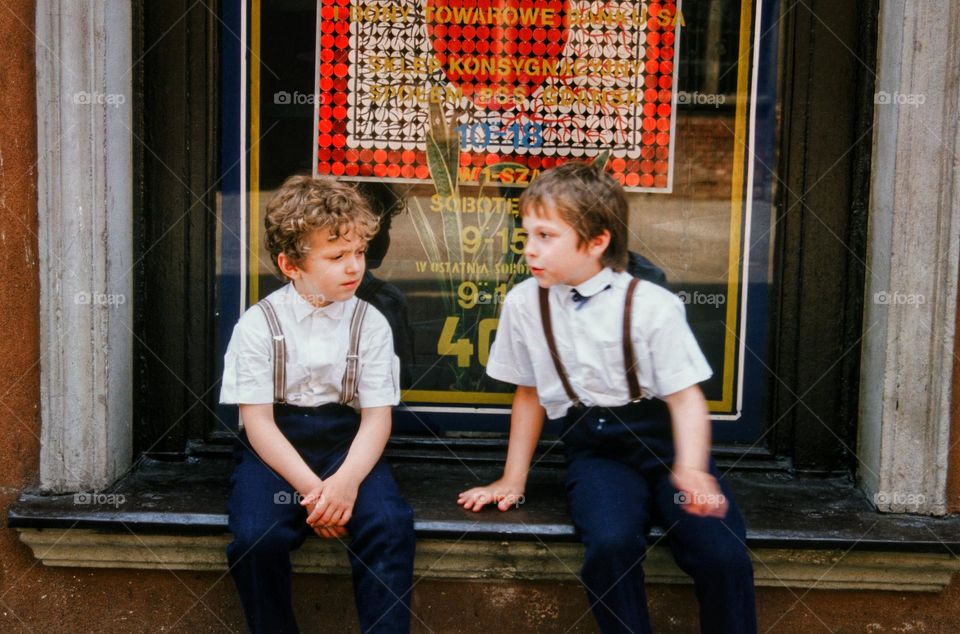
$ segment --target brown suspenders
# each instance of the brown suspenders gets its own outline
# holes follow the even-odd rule
[[[572,388],[560,358],[553,333],[552,327],[551,314],[549,304],[549,288],[539,287],[539,300],[542,326],[554,366],[569,399],[577,406],[580,402],[578,397]]]
[[[641,398],[641,390],[637,374],[637,363],[635,358],[631,335],[632,329],[632,306],[636,287],[641,279],[633,277],[628,287],[625,302],[623,325],[623,350],[626,376],[629,387],[630,401],[634,402]]]
[[[359,372],[359,347],[361,326],[368,306],[367,302],[358,299],[351,317],[350,330],[350,340],[347,358],[347,365],[341,387],[341,404],[346,405],[353,401],[357,396]],[[285,338],[280,327],[274,306],[269,300],[263,299],[257,304],[264,313],[273,343],[273,369],[274,403],[286,403],[285,396],[285,375],[286,353]]]
[[[631,402],[639,400],[642,394],[636,370],[637,363],[635,357],[631,338],[632,316],[632,305],[636,287],[641,280],[634,277],[629,283],[625,301],[622,338],[625,370],[628,383]],[[549,303],[549,289],[540,287],[539,292],[539,301],[542,326],[547,343],[554,366],[568,397],[576,405],[580,404],[580,400],[573,389],[563,365],[558,352],[553,332]]]

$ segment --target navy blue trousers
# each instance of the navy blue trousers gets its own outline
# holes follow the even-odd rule
[[[641,402],[617,408],[570,408],[565,420],[563,438],[567,461],[566,488],[572,518],[586,548],[581,575],[594,616],[604,634],[617,632],[648,633],[651,629],[644,586],[642,563],[647,548],[646,535],[652,521],[665,530],[665,540],[680,568],[694,579],[702,633],[756,633],[756,615],[752,565],[744,545],[745,524],[727,486],[719,481],[729,506],[725,519],[690,516],[678,502],[678,491],[669,480],[674,451],[669,411],[660,399],[646,399]],[[715,464],[710,460],[711,473],[719,479]]]
[[[228,562],[251,631],[257,633],[298,632],[292,607],[290,552],[298,548],[313,530],[306,522],[306,512],[293,488],[260,460],[248,443],[245,434],[241,435],[235,451],[236,465],[231,479],[232,489],[228,502],[229,527],[235,538],[227,549]],[[346,546],[353,577],[354,595],[362,632],[409,632],[409,607],[415,545],[412,510],[401,496],[388,465],[381,459],[360,485],[350,521],[346,525],[350,538]],[[276,423],[311,468],[322,478],[332,475],[341,464],[358,428],[358,414],[349,407],[333,404],[314,408],[299,408],[278,405],[274,407]]]

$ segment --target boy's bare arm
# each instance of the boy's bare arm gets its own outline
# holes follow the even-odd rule
[[[674,485],[684,496],[678,500],[686,511],[694,515],[722,517],[726,514],[727,504],[717,481],[709,471],[709,459],[711,443],[711,429],[707,404],[700,387],[695,384],[665,397],[671,416],[675,448],[675,456],[671,478]]]
[[[350,520],[358,489],[361,483],[371,471],[383,453],[391,433],[391,406],[361,408],[359,429],[342,464],[333,475],[329,476],[313,490],[308,493],[303,501],[305,506],[315,503],[307,519],[310,525],[316,527],[343,527]],[[334,531],[339,535],[343,531]]]
[[[513,399],[507,459],[502,477],[486,486],[477,487],[461,493],[457,502],[467,510],[479,511],[488,503],[495,502],[502,512],[519,503],[523,496],[531,461],[543,428],[544,418],[544,411],[538,400],[535,387],[525,386],[518,386]]]
[[[274,419],[272,404],[240,405],[239,410],[249,441],[259,457],[272,469],[280,475],[303,496],[320,485],[321,480],[305,462],[300,455],[278,428]]]

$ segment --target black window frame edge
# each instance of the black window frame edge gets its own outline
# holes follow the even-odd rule
[[[139,0],[134,3],[135,114],[134,165],[138,184],[134,195],[136,276],[134,415],[134,455],[183,452],[188,440],[203,437],[215,413],[219,379],[215,376],[215,335],[216,263],[215,259],[217,175],[219,162],[217,85],[218,75],[217,22],[218,0],[195,4],[180,0],[156,3]],[[203,65],[194,62],[196,55],[203,56]]]
[[[810,475],[843,473],[852,477],[856,468],[860,358],[865,278],[866,240],[872,154],[873,100],[878,30],[879,0],[859,0],[850,4],[816,0],[792,5],[784,30],[783,114],[780,144],[781,185],[776,206],[779,220],[776,251],[777,289],[772,327],[776,334],[771,418],[779,422],[772,431],[774,452],[790,460],[796,473]],[[837,111],[830,103],[852,103],[852,108]]]
[[[715,452],[748,468],[787,468],[799,474],[852,475],[855,468],[859,376],[867,213],[872,148],[873,90],[876,55],[878,0],[837,3],[815,0],[791,5],[782,16],[782,71],[778,90],[782,108],[779,136],[775,277],[771,289],[770,345],[773,351],[766,434],[757,447],[722,446]],[[190,447],[221,442],[224,435],[215,426],[219,378],[215,373],[215,214],[217,166],[217,118],[218,26],[215,1],[207,7],[174,0],[167,3],[135,2],[135,46],[137,103],[135,161],[139,182],[135,205],[137,258],[136,308],[135,455],[183,454]],[[505,445],[506,439],[487,440],[448,438],[437,453],[461,448],[465,455]],[[404,438],[399,445],[417,444],[415,439]],[[833,103],[852,104],[838,110]]]

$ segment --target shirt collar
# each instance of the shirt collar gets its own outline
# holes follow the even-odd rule
[[[314,316],[319,317],[323,316],[335,320],[339,320],[343,315],[346,302],[334,302],[324,307],[315,307],[302,297],[291,282],[287,286],[285,290],[284,301],[290,305],[294,316],[297,322],[301,322],[309,316]]]
[[[607,288],[612,283],[613,277],[613,271],[608,267],[604,267],[597,274],[573,288],[584,297],[591,297]]]

